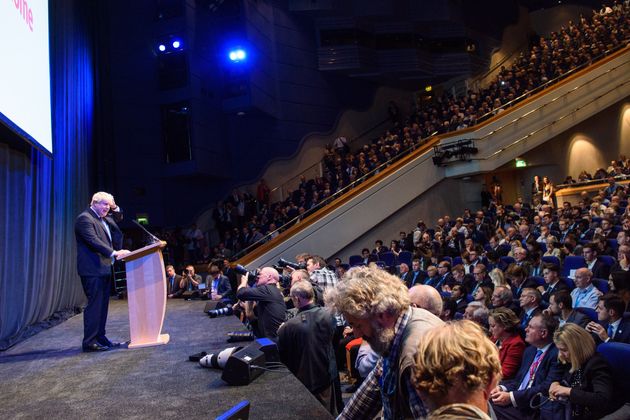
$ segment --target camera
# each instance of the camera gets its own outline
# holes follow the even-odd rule
[[[206,355],[199,360],[199,364],[204,367],[220,369],[224,368],[230,356],[236,351],[242,349],[242,347],[230,347],[225,349],[218,353]]]
[[[207,312],[210,318],[215,318],[221,316],[225,316],[232,315],[233,313],[233,309],[231,304],[228,304],[226,307],[219,309],[210,310]]]
[[[253,287],[256,283],[258,278],[258,271],[249,271],[249,270],[240,264],[235,267],[235,272],[243,276],[247,276],[247,282],[249,287]]]
[[[285,267],[289,267],[295,270],[303,269],[307,269],[305,264],[300,264],[285,260],[286,259],[280,258],[277,263],[278,267],[284,268]]]

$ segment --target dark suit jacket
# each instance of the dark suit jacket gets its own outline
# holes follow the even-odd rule
[[[224,300],[225,299],[231,300],[233,297],[232,289],[229,278],[225,275],[221,275],[218,282],[217,287],[217,294],[222,296]],[[209,293],[211,291],[212,285],[214,280],[210,274],[206,278],[206,286]]]
[[[583,328],[587,327],[586,326],[591,320],[588,316],[576,310],[573,310],[571,314],[569,316],[566,321],[568,323],[573,323],[582,327]]]
[[[608,280],[610,273],[611,266],[610,268],[610,266],[606,264],[598,258],[597,259],[593,267],[591,270],[593,274],[593,277],[599,279],[604,279]]]
[[[180,288],[181,276],[176,274],[175,273],[173,285],[171,286],[170,278],[168,277],[166,278],[167,290],[167,295],[173,295],[173,297],[178,297],[182,295],[184,291],[184,289]]]
[[[550,285],[546,285],[545,291],[542,295],[542,300],[545,302],[549,302],[550,295],[554,292],[558,291],[559,290],[565,290],[570,293],[570,289],[569,287],[563,279],[560,279],[553,288],[551,290]]]
[[[615,333],[614,337],[611,338],[611,341],[615,342],[619,342],[623,343],[630,344],[630,318],[622,318],[620,323]],[[597,344],[599,344],[602,342],[600,338],[594,334],[593,335]],[[603,323],[602,325],[607,331],[608,327],[608,323]]]
[[[506,381],[502,383],[507,389],[507,391],[512,392],[518,408],[525,412],[530,412],[529,405],[531,399],[539,392],[546,396],[552,382],[561,380],[566,370],[558,363],[558,351],[553,342],[550,347],[542,359],[534,376],[534,380],[532,384],[528,389],[518,390],[520,384],[525,376],[528,372],[533,361],[537,350],[534,346],[530,346],[525,349],[521,365],[514,379],[510,381]]]
[[[77,266],[79,276],[107,276],[111,274],[111,268],[112,262],[111,255],[114,251],[122,248],[123,235],[113,218],[109,216],[104,218],[109,228],[111,236],[111,241],[103,225],[96,214],[89,207],[79,215],[75,222],[75,235],[77,243]]]
[[[569,400],[573,406],[581,406],[583,414],[580,418],[598,419],[614,410],[613,399],[613,379],[611,369],[607,362],[599,353],[595,353],[582,367],[582,381],[580,385],[572,387],[569,398]],[[565,405],[557,402],[552,402],[549,406],[541,408],[541,418],[563,418]],[[567,384],[572,384],[575,373],[566,372],[564,378]]]
[[[526,347],[525,343],[518,333],[513,335],[513,336],[503,340],[500,344],[499,353],[503,379],[508,380],[514,378],[518,371],[522,361],[524,352]]]

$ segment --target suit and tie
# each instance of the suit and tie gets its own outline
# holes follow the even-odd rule
[[[610,340],[608,341],[630,344],[630,318],[624,318],[621,318],[619,324],[617,324],[616,329],[613,325],[606,323],[600,323],[608,333]],[[601,344],[602,342],[601,338],[596,334],[592,334],[597,344]]]
[[[553,285],[548,284],[546,288],[543,294],[542,292],[542,300],[545,302],[549,302],[550,297],[552,293],[553,293],[560,290],[566,290],[564,291],[570,292],[570,288],[569,287],[564,280],[560,279]]]
[[[84,312],[84,331],[83,346],[84,350],[94,345],[106,346],[111,344],[105,334],[105,328],[107,317],[113,257],[114,251],[122,248],[123,235],[111,216],[99,217],[93,208],[88,208],[79,215],[75,222],[75,234],[77,245],[77,267],[84,291],[88,299]]]
[[[185,290],[179,286],[182,278],[180,275],[174,274],[174,277],[167,277],[166,281],[167,283],[167,295],[174,297],[180,297]]]
[[[547,397],[549,388],[552,382],[561,380],[566,370],[558,361],[558,351],[554,344],[550,343],[549,345],[540,349],[530,346],[525,349],[521,365],[513,380],[505,381],[500,384],[506,392],[511,392],[516,405],[500,406],[492,405],[498,419],[510,419],[535,418],[537,411],[530,408],[530,403],[538,393]]]

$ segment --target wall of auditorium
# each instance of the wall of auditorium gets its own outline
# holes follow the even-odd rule
[[[603,110],[599,113],[523,155],[528,164],[528,168],[514,169],[515,181],[512,187],[517,189],[516,194],[530,200],[531,196],[530,186],[534,175],[547,176],[556,184],[560,184],[570,174],[575,180],[582,169],[592,174],[600,167],[608,168],[611,160],[617,159],[620,154],[627,154],[630,149],[630,97]]]
[[[104,164],[100,178],[115,179],[112,189],[129,215],[147,214],[152,225],[163,226],[186,225],[235,187],[255,182],[274,158],[295,159],[305,136],[310,133],[330,133],[343,109],[366,109],[373,103],[376,86],[370,83],[319,72],[317,68],[316,42],[311,20],[284,10],[272,2],[241,1],[235,15],[227,17],[194,10],[195,2],[184,2],[184,14],[168,19],[156,19],[154,0],[127,2],[116,0],[106,3],[108,21],[104,30],[106,42],[100,47],[103,52],[104,81],[112,88],[103,94],[103,100],[108,101],[109,115],[104,116],[113,136],[106,146],[112,156]],[[187,100],[190,104],[192,160],[166,164],[161,127],[161,105]],[[230,37],[246,39],[251,50],[252,64],[246,77],[247,93],[239,103],[245,107],[225,109],[223,94],[228,71],[225,66],[226,46]],[[182,36],[189,70],[187,84],[181,88],[159,91],[158,84],[157,40],[172,35]]]
[[[400,231],[411,232],[421,219],[430,227],[434,226],[438,218],[447,214],[453,216],[460,215],[464,208],[475,209],[481,207],[481,177],[474,177],[467,179],[444,179],[369,231],[338,252],[333,257],[341,257],[345,262],[350,255],[360,255],[361,248],[368,247],[373,248],[374,242],[378,239],[383,240],[384,244],[389,247],[390,240],[398,239]]]

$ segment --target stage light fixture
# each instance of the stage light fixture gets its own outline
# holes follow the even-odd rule
[[[240,48],[238,48],[230,51],[228,56],[231,61],[236,63],[242,61],[246,59],[247,55],[246,51]]]
[[[160,52],[164,52],[166,50],[166,46],[163,44],[159,44],[158,49]]]
[[[175,49],[179,49],[181,46],[181,41],[179,40],[173,40],[172,45],[173,48]]]

